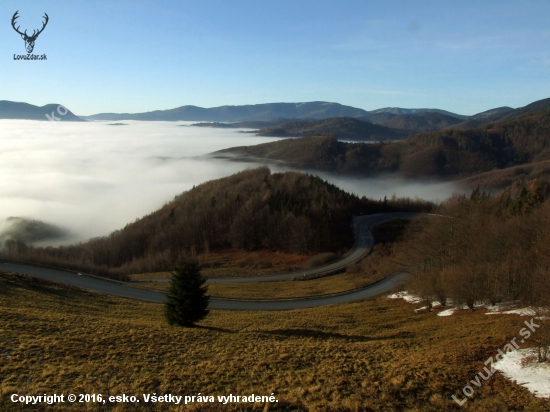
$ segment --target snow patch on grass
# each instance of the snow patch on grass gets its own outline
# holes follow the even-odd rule
[[[523,386],[536,396],[546,398],[550,397],[550,364],[547,362],[543,363],[539,363],[535,360],[534,362],[523,363],[526,366],[522,366],[522,359],[534,356],[536,360],[536,353],[534,349],[529,348],[527,349],[521,349],[507,354],[499,361],[493,364],[494,368],[502,372],[504,376],[518,384]]]
[[[437,313],[437,316],[441,316],[444,317],[453,315],[455,311],[460,310],[457,308],[451,308],[449,309],[448,309],[441,311]]]
[[[518,305],[518,302],[508,301],[510,302],[503,302],[493,305],[482,302],[476,302],[474,305],[474,310],[486,309],[486,315],[505,314],[509,315],[514,314],[521,316],[530,316],[532,317],[536,315],[535,309],[528,307],[524,308],[512,309],[514,307]],[[459,305],[442,311],[437,314],[439,316],[450,316],[459,311],[464,310],[469,310],[469,307],[466,305]]]
[[[409,303],[410,303],[414,304],[423,302],[425,300],[418,296],[419,295],[412,294],[406,291],[402,291],[394,294],[388,295],[388,299],[402,299]]]
[[[410,293],[406,291],[402,291],[392,294],[388,295],[388,299],[402,299],[410,303],[418,303],[422,302],[422,299],[418,296]]]
[[[388,295],[388,299],[402,299],[409,303],[413,304],[417,304],[422,302],[426,302],[426,300],[415,294],[404,291],[403,291]],[[442,306],[439,301],[431,301],[432,309],[436,309]],[[417,313],[425,311],[428,311],[428,306],[424,306],[413,310]]]
[[[501,308],[501,309],[497,308],[495,309],[489,308],[486,314],[487,315],[502,314],[513,314],[521,316],[528,316],[533,317],[537,314],[534,308],[530,307],[524,307],[526,308],[512,309],[506,310]]]

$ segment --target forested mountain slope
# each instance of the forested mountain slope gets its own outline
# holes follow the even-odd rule
[[[391,128],[401,129],[412,133],[422,131],[428,131],[439,130],[463,122],[464,118],[436,112],[427,112],[407,114],[397,114],[386,112],[380,112],[367,115],[360,118],[360,119]]]
[[[83,244],[56,248],[35,248],[16,241],[7,241],[4,254],[20,260],[33,261],[111,275],[166,270],[171,270],[179,259],[218,249],[231,247],[243,250],[263,249],[302,254],[311,254],[328,251],[343,251],[352,246],[353,240],[351,221],[353,214],[389,211],[427,211],[433,206],[428,202],[407,199],[371,200],[351,195],[317,177],[294,172],[272,174],[266,167],[246,171],[224,178],[202,184],[178,196],[158,210],[105,237],[95,238]]]
[[[215,152],[215,156],[230,156],[253,157],[286,161],[298,167],[360,175],[374,174],[382,172],[395,172],[409,176],[435,176],[444,177],[469,176],[482,172],[550,159],[550,110],[543,110],[509,120],[501,121],[466,130],[449,129],[433,132],[424,132],[402,141],[388,143],[366,144],[356,144],[339,142],[329,136],[319,136],[285,140],[248,147],[238,147]]]
[[[470,197],[456,196],[446,201],[438,208],[437,213],[447,217],[435,219],[419,219],[407,228],[403,243],[396,247],[396,260],[405,264],[412,277],[411,288],[430,300],[437,300],[443,304],[451,297],[455,304],[465,303],[472,309],[475,302],[488,302],[494,305],[499,302],[521,300],[527,305],[544,306],[550,304],[550,284],[548,280],[548,270],[550,266],[550,203],[544,200],[537,184],[530,187],[524,187],[517,196],[510,196],[507,192],[495,197],[478,190],[473,191]]]
[[[342,140],[365,141],[375,141],[398,140],[404,139],[410,135],[410,131],[406,131],[379,125],[349,117],[335,117],[316,121],[295,121],[262,129],[258,131],[258,136],[297,137],[324,134],[332,134],[337,138]]]

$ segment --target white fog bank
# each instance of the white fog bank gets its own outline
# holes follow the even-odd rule
[[[14,216],[35,219],[64,228],[74,235],[62,243],[69,243],[107,234],[155,210],[174,197],[200,183],[226,176],[257,165],[209,158],[199,156],[229,147],[259,144],[279,139],[241,133],[237,130],[179,126],[193,122],[148,122],[126,121],[126,126],[112,126],[105,122],[70,123],[66,122],[43,122],[15,120],[0,120],[0,231],[7,217]],[[450,184],[413,182],[383,179],[347,179],[323,174],[322,177],[348,191],[374,198],[396,195],[443,200],[456,189]]]

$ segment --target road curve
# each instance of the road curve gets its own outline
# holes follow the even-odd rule
[[[387,292],[403,283],[407,273],[399,273],[359,290],[322,297],[303,298],[288,300],[266,300],[260,301],[248,300],[210,299],[209,309],[228,310],[279,311],[315,307],[352,302],[376,296]],[[2,262],[0,266],[0,270],[16,272],[42,279],[73,286],[92,291],[120,297],[163,304],[165,297],[163,293],[129,287],[122,282],[114,282],[86,276],[80,276],[59,270],[48,269],[18,264]]]
[[[321,297],[301,298],[289,300],[248,300],[210,299],[209,309],[226,310],[238,310],[277,311],[317,307],[334,304],[353,302],[385,293],[404,282],[406,273],[399,273],[359,290]],[[0,261],[0,270],[16,272],[38,278],[110,295],[150,302],[162,303],[166,300],[163,293],[129,287],[126,282],[113,281],[102,278],[76,274],[59,270]],[[374,244],[371,228],[376,225],[398,218],[411,218],[415,213],[385,213],[380,214],[361,216],[354,219],[354,228],[356,235],[356,242],[354,248],[343,258],[326,266],[299,273],[309,275],[325,273],[335,271],[348,265],[363,256]],[[236,283],[285,280],[298,276],[295,273],[283,274],[258,277],[210,279],[211,283]]]
[[[418,213],[408,212],[394,212],[390,213],[383,213],[353,217],[353,227],[355,235],[355,243],[352,249],[343,257],[323,266],[301,271],[288,273],[261,276],[241,277],[219,278],[211,278],[207,279],[207,283],[218,283],[222,284],[235,283],[269,282],[296,279],[303,277],[308,278],[325,274],[337,273],[364,256],[374,245],[374,239],[371,231],[374,226],[399,218],[408,219],[414,217]],[[134,282],[162,282],[166,283],[171,280],[167,278],[136,280]]]

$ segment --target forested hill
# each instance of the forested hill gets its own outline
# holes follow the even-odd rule
[[[263,158],[288,162],[298,167],[352,174],[366,175],[382,172],[396,172],[410,176],[469,176],[481,172],[550,159],[550,110],[543,110],[512,119],[493,123],[467,130],[453,129],[421,133],[405,140],[392,143],[358,144],[339,142],[328,136],[309,137],[298,139],[290,139],[249,147],[237,147],[216,152],[214,156],[235,156]]]
[[[358,119],[367,121],[390,128],[405,130],[410,134],[421,131],[427,131],[440,130],[453,125],[458,124],[464,121],[464,117],[457,117],[446,114],[435,112],[426,112],[407,114],[398,114],[387,112],[374,113],[364,116]]]
[[[347,250],[353,243],[351,220],[353,214],[389,211],[427,211],[432,207],[429,202],[406,199],[372,200],[351,195],[317,177],[295,172],[271,174],[269,169],[265,167],[246,171],[224,178],[202,184],[180,195],[160,209],[105,237],[93,239],[84,244],[55,248],[32,248],[18,242],[12,242],[5,252],[17,260],[32,261],[103,274],[119,274],[171,270],[176,262],[182,257],[229,247],[246,250],[264,249],[305,254],[313,254],[318,252]]]
[[[498,196],[492,196],[479,190],[474,190],[470,196],[456,196],[449,199],[438,208],[437,214],[455,217],[444,219],[425,219],[415,222],[408,227],[404,236],[405,241],[393,248],[399,260],[408,263],[407,269],[411,275],[411,288],[430,301],[437,300],[443,304],[450,298],[457,304],[464,303],[473,309],[474,303],[486,301],[492,303],[522,300],[524,304],[537,307],[546,306],[550,303],[550,284],[548,280],[548,268],[550,264],[550,203],[543,201],[539,186],[524,187],[516,197],[506,192]]]
[[[499,121],[514,119],[527,114],[530,114],[544,110],[550,109],[550,98],[539,100],[520,108],[514,109],[507,107],[498,108],[479,113],[473,116],[461,123],[451,126],[454,128],[458,128],[462,129],[473,128]]]
[[[403,139],[409,136],[411,132],[406,130],[401,130],[379,125],[349,117],[336,117],[315,121],[295,121],[262,129],[258,131],[258,136],[297,137],[324,134],[331,134],[341,140],[364,141],[375,141],[398,140]]]
[[[294,121],[304,121],[306,120],[295,119],[278,118],[267,121],[244,121],[231,123],[209,122],[196,123],[188,126],[182,125],[184,127],[200,127],[223,128],[225,129],[230,128],[239,128],[260,129],[264,128],[271,127]]]

